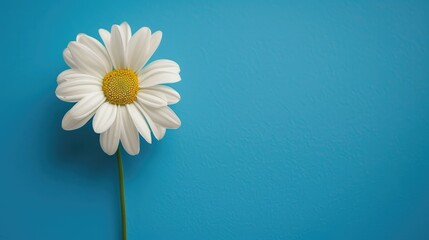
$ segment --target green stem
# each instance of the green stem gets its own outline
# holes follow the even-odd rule
[[[121,207],[122,227],[122,240],[126,240],[127,237],[126,232],[126,212],[125,203],[124,184],[123,169],[121,156],[119,147],[118,146],[117,155],[118,169],[119,173],[120,193]]]

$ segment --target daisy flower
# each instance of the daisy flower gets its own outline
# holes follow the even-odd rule
[[[80,128],[92,118],[92,124],[94,131],[100,135],[100,145],[105,153],[112,155],[116,152],[120,142],[128,154],[135,155],[140,152],[139,134],[150,144],[152,141],[151,132],[158,141],[164,137],[167,128],[176,129],[181,125],[181,121],[168,105],[177,103],[180,99],[180,95],[170,87],[163,85],[180,81],[180,69],[177,63],[171,60],[163,59],[146,64],[161,43],[162,33],[158,31],[152,34],[150,29],[146,27],[140,28],[133,36],[129,25],[125,22],[120,25],[113,25],[110,32],[100,28],[99,33],[104,45],[94,38],[84,34],[79,34],[75,41],[70,42],[63,53],[64,59],[70,69],[63,71],[57,78],[56,96],[63,101],[76,103],[65,115],[62,121],[62,127],[66,130],[72,130]]]

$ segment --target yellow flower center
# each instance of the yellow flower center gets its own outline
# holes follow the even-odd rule
[[[137,75],[131,70],[124,69],[115,70],[111,71],[104,76],[102,83],[102,90],[106,98],[109,103],[119,105],[123,105],[133,103],[137,99],[137,95],[139,88]]]

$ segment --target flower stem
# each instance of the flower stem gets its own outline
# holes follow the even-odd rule
[[[124,185],[123,168],[122,161],[121,157],[120,150],[118,147],[117,154],[117,158],[119,175],[120,191],[121,208],[122,228],[122,240],[126,240],[127,237],[126,232],[126,213],[125,202]]]

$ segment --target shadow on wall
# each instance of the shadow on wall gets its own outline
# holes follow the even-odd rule
[[[39,132],[36,134],[40,140],[45,142],[43,152],[46,156],[41,164],[46,171],[50,171],[53,175],[60,174],[72,174],[78,177],[82,177],[88,179],[96,179],[106,175],[111,175],[113,170],[116,166],[115,156],[108,156],[102,150],[99,144],[99,135],[93,132],[91,121],[81,128],[73,131],[66,131],[62,129],[61,122],[64,115],[73,105],[72,103],[66,103],[58,100],[53,91],[52,95],[41,98],[39,103],[35,104],[34,111],[39,114],[35,118],[44,118],[33,121],[38,124],[37,128]]]
[[[53,91],[51,95],[45,96],[39,96],[34,104],[31,111],[27,117],[32,117],[31,122],[35,125],[27,127],[24,131],[29,132],[28,146],[36,146],[31,149],[31,154],[40,156],[34,158],[37,162],[33,164],[39,172],[43,181],[48,182],[51,187],[54,186],[61,190],[52,193],[54,197],[60,199],[73,193],[67,192],[67,187],[73,187],[74,194],[80,194],[82,191],[82,200],[91,195],[85,195],[89,192],[99,192],[106,195],[111,209],[113,225],[118,227],[114,230],[119,239],[121,233],[120,222],[119,200],[118,193],[119,187],[117,181],[117,164],[115,156],[108,156],[102,150],[99,144],[99,135],[93,132],[91,121],[81,128],[73,131],[66,131],[61,128],[61,121],[63,116],[70,108],[73,104],[68,104],[57,99]]]
[[[39,126],[33,126],[38,132],[34,134],[37,137],[33,141],[42,141],[46,143],[43,148],[35,151],[44,151],[38,153],[46,156],[41,164],[43,169],[50,172],[47,174],[72,174],[78,177],[95,180],[106,177],[110,179],[112,174],[116,174],[116,155],[109,156],[102,151],[99,141],[99,135],[94,132],[92,128],[92,120],[88,121],[82,128],[71,131],[66,131],[62,129],[61,122],[64,115],[74,104],[63,102],[57,99],[53,91],[52,95],[40,98],[40,102],[35,104],[31,115],[35,117],[34,122]],[[157,144],[150,145],[140,138],[141,146],[141,150],[138,156],[139,160],[143,159],[146,161],[126,161],[124,165],[131,164],[130,168],[125,168],[125,171],[135,171],[132,169],[144,167],[145,166],[133,166],[136,165],[146,165],[147,161],[151,159],[151,155],[157,151]],[[126,155],[123,149],[121,149],[123,159],[136,157]]]

